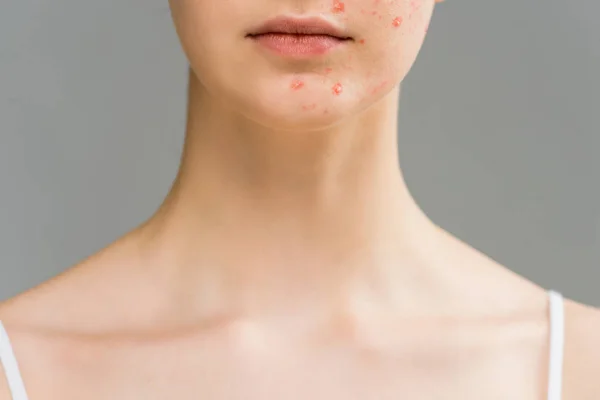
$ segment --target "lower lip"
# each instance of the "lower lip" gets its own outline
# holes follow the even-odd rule
[[[270,50],[281,55],[288,56],[313,56],[325,54],[334,48],[345,43],[348,40],[325,35],[301,35],[289,34],[270,33],[252,36],[251,39]]]

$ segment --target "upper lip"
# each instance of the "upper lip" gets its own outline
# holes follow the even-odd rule
[[[302,35],[326,35],[343,39],[352,39],[344,31],[326,20],[318,17],[306,17],[302,18],[294,17],[279,16],[269,20],[259,26],[248,34],[248,36],[254,36],[262,34],[273,33],[295,34]]]

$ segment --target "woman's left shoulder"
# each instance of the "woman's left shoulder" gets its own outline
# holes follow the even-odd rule
[[[566,299],[565,303],[564,368],[564,399],[573,399],[582,400],[600,399],[600,309],[589,305]]]
[[[565,351],[580,349],[581,350],[585,349],[589,352],[595,352],[600,355],[600,308],[585,304],[569,299],[565,299]]]

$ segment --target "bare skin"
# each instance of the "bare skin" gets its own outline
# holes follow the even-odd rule
[[[179,174],[165,202],[148,221],[103,250],[51,280],[0,304],[0,317],[9,333],[31,400],[180,399],[234,400],[375,399],[483,399],[540,400],[546,397],[548,352],[547,295],[545,289],[519,276],[435,225],[414,202],[398,167],[396,144],[399,86],[418,53],[434,7],[434,0],[350,0],[343,3],[324,1],[171,0],[174,22],[191,65],[186,143]],[[264,56],[241,33],[267,18],[293,12],[322,15],[343,25],[356,39],[344,49],[316,62],[292,62]],[[564,400],[597,399],[600,395],[597,373],[600,368],[600,312],[595,308],[567,300]],[[11,399],[5,381],[0,381],[0,400]],[[344,90],[331,91],[339,82]]]

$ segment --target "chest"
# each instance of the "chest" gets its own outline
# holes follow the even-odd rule
[[[24,376],[30,400],[79,399],[93,400],[136,399],[159,400],[173,399],[184,400],[263,400],[267,399],[312,400],[390,400],[394,399],[429,400],[453,399],[470,400],[544,400],[547,395],[547,348],[542,341],[529,340],[485,345],[456,345],[406,346],[384,353],[367,349],[359,349],[342,346],[313,349],[270,346],[266,343],[259,347],[228,349],[218,346],[158,346],[151,348],[106,348],[74,349],[74,354],[65,354],[52,365],[25,367]]]

